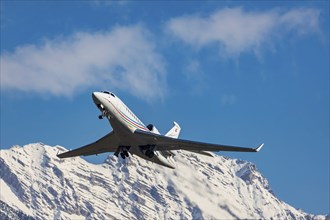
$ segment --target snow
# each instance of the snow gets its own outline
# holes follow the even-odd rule
[[[97,165],[89,163],[79,157],[64,159],[60,159],[56,157],[57,152],[66,150],[60,146],[51,147],[40,143],[26,145],[22,147],[16,146],[6,150],[1,150],[0,164],[1,172],[1,200],[10,206],[19,209],[35,218],[60,219],[190,219],[231,219],[236,218],[261,219],[286,219],[290,218],[307,219],[325,219],[325,216],[313,216],[296,209],[276,198],[270,188],[267,180],[257,169],[253,164],[248,162],[219,156],[213,158],[178,151],[174,158],[178,167],[174,170],[157,165],[134,156],[125,161],[110,154],[105,163]]]
[[[0,200],[4,202],[17,210],[21,210],[22,211],[26,214],[31,215],[32,213],[30,209],[26,207],[24,203],[19,200],[15,194],[3,179],[0,179]]]

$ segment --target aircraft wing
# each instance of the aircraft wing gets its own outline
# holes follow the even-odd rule
[[[82,156],[93,155],[108,152],[114,152],[117,150],[119,142],[117,137],[114,133],[113,131],[112,131],[97,141],[95,142],[73,150],[63,153],[56,155],[60,158],[65,158],[78,156]]]
[[[145,139],[149,139],[150,144],[155,144],[156,146],[156,150],[161,150],[159,151],[168,150],[185,150],[198,152],[201,151],[211,151],[215,152],[220,151],[226,151],[247,152],[257,152],[262,148],[264,144],[262,144],[256,148],[248,148],[232,146],[215,144],[206,143],[187,140],[180,139],[176,139],[169,137],[152,133],[151,132],[147,132],[140,130],[136,130],[134,133],[138,136]]]

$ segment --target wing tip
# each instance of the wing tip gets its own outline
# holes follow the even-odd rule
[[[64,153],[59,153],[59,150],[58,153],[55,155],[59,158],[62,159],[67,157],[67,153],[71,151],[62,152]]]
[[[259,152],[262,148],[264,145],[264,143],[263,143],[256,148],[255,149],[256,152]]]
[[[63,153],[59,154],[56,155],[56,156],[61,159],[63,158],[63,154],[62,156]]]

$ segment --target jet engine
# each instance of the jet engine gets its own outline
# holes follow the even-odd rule
[[[148,145],[144,146],[140,146],[140,149],[143,154],[150,158],[151,158],[153,157],[155,153],[154,152],[155,145]]]
[[[147,124],[147,128],[148,128],[150,132],[157,134],[160,134],[158,130],[153,124],[149,124],[148,126]]]
[[[145,151],[145,155],[150,158],[152,158],[154,155],[154,151],[149,149]]]

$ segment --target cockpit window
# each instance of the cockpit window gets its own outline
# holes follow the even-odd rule
[[[112,93],[108,91],[102,91],[102,93],[108,94],[114,97],[116,96]]]

